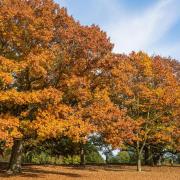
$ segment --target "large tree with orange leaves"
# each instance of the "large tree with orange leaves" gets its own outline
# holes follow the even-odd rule
[[[128,56],[116,55],[114,56],[113,61],[117,64],[111,69],[112,75],[111,81],[112,81],[111,97],[115,104],[118,104],[120,108],[125,108],[129,117],[131,118],[132,137],[128,139],[124,139],[124,143],[130,145],[134,147],[137,153],[138,165],[138,170],[141,171],[141,158],[144,148],[147,143],[151,143],[155,144],[163,142],[170,143],[172,142],[173,132],[176,131],[177,133],[177,117],[179,110],[179,91],[178,82],[175,75],[173,73],[171,66],[165,61],[161,58],[155,57],[153,58],[142,52],[137,53],[133,53]]]
[[[21,171],[21,164],[22,144],[24,139],[31,137],[38,138],[42,140],[66,135],[77,141],[84,141],[89,133],[94,129],[93,125],[89,123],[89,120],[82,115],[82,109],[87,106],[93,94],[92,79],[97,70],[97,64],[105,54],[111,51],[112,45],[104,32],[101,31],[98,26],[82,26],[66,13],[66,9],[60,7],[51,0],[34,0],[30,1],[26,0],[19,1],[13,0],[2,0],[0,3],[0,114],[0,124],[2,124],[0,129],[1,141],[5,141],[8,145],[14,142],[10,163],[9,170],[15,172]]]
[[[170,62],[159,57],[150,57],[142,52],[129,54],[129,56],[112,54],[111,51],[113,46],[110,42],[105,33],[97,26],[82,26],[66,13],[66,9],[60,7],[51,0],[0,0],[0,141],[5,142],[6,146],[13,146],[12,153],[10,161],[9,172],[17,172],[21,170],[21,158],[23,146],[23,141],[31,137],[41,141],[52,138],[58,138],[65,136],[83,145],[87,139],[89,134],[94,132],[99,134],[105,142],[115,147],[120,147],[123,143],[135,147],[138,155],[138,162],[140,166],[140,158],[146,143],[162,143],[169,144],[173,141],[173,146],[178,148],[179,136],[179,120],[178,122],[179,93],[177,68],[171,69],[177,66]]]

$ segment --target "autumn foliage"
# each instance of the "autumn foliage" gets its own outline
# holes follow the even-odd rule
[[[42,141],[53,138],[68,137],[74,141],[84,143],[88,140],[88,136],[93,133],[98,134],[109,144],[115,147],[119,147],[128,145],[136,147],[137,152],[141,154],[146,143],[151,144],[156,144],[161,143],[179,149],[179,102],[179,63],[159,56],[151,57],[141,51],[137,53],[133,52],[128,55],[121,55],[112,53],[113,46],[106,34],[97,26],[83,26],[68,15],[66,9],[60,7],[51,0],[0,0],[0,140],[4,142],[10,147],[13,145],[13,140],[18,139],[24,140],[30,138]]]

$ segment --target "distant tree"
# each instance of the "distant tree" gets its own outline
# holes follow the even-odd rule
[[[86,148],[86,150],[85,159],[86,163],[94,163],[92,164],[104,163],[104,160],[98,151],[98,148],[94,145],[90,143],[88,143],[85,148]]]
[[[117,155],[118,158],[120,163],[129,163],[130,161],[130,156],[128,152],[129,151],[120,151]]]

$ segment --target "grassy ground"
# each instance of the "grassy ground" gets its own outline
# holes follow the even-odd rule
[[[136,172],[136,167],[134,166],[114,166],[116,165],[110,166],[87,166],[86,168],[74,167],[66,166],[68,167],[60,166],[53,166],[49,165],[45,166],[36,166],[32,165],[34,166],[24,166],[23,169],[23,173],[19,175],[13,176],[7,176],[5,173],[4,168],[5,167],[1,166],[0,175],[0,180],[8,180],[6,179],[15,180],[38,180],[42,179],[49,180],[84,180],[180,180],[180,166],[178,167],[170,167],[166,166],[162,167],[143,167],[143,171],[140,173]]]

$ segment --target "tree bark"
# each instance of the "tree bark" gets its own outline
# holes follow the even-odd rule
[[[141,159],[142,153],[145,145],[145,141],[141,147],[140,148],[140,144],[138,140],[137,142],[137,148],[136,146],[137,154],[137,171],[140,172],[142,171],[141,164]]]
[[[141,155],[142,154],[138,153],[137,158],[137,171],[140,172],[142,171],[141,164]]]
[[[149,147],[145,146],[144,151],[144,161],[145,165],[149,165],[149,155],[148,148]]]
[[[80,147],[80,165],[83,165],[84,167],[85,163],[85,153],[83,144],[81,144]]]
[[[57,159],[56,154],[54,158],[55,158],[54,161],[55,166],[57,163]]]
[[[159,166],[161,166],[161,162],[162,158],[161,155],[154,155],[153,158],[154,165]]]
[[[12,174],[21,173],[22,156],[23,150],[23,143],[22,139],[15,139],[14,142],[12,149],[10,160],[9,165],[8,171],[7,172],[8,174]]]
[[[162,165],[162,156],[160,154],[158,160],[157,165],[160,166]]]
[[[144,155],[144,159],[145,165],[149,165],[152,166],[153,164],[152,154],[150,146],[145,146],[144,149],[144,153],[145,151]]]
[[[71,156],[72,164],[74,164],[74,156],[73,155]]]
[[[107,165],[109,162],[109,157],[108,152],[105,156],[105,161]]]

